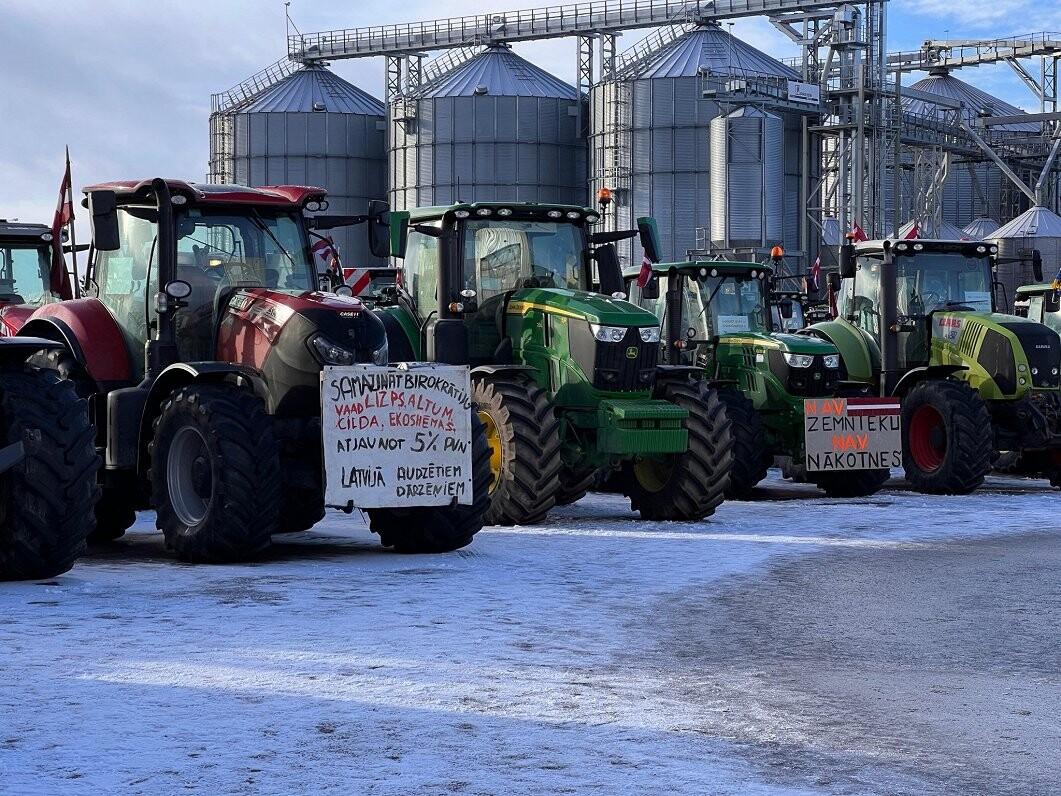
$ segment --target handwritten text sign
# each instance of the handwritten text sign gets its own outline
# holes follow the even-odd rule
[[[832,471],[882,469],[902,466],[902,449],[899,400],[895,398],[880,398],[854,397],[847,398],[806,399],[804,403],[805,422],[806,466],[808,471]]]
[[[361,365],[325,367],[322,376],[322,426],[326,480],[325,501],[329,506],[373,508],[451,505],[454,501],[468,506],[473,502],[469,371],[467,367],[428,364],[393,367]]]

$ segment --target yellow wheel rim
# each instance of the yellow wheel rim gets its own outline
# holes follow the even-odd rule
[[[633,466],[634,475],[641,487],[650,492],[659,492],[665,487],[670,477],[672,468],[670,463],[659,459],[644,458],[637,461]]]
[[[497,424],[488,412],[480,410],[478,416],[485,429],[486,440],[490,450],[490,459],[491,481],[489,490],[492,494],[500,479],[503,459],[502,442]]]

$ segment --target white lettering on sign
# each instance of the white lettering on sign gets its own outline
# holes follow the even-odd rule
[[[322,427],[326,483],[325,504],[340,507],[351,505],[363,508],[431,506],[472,503],[471,403],[469,369],[461,366],[418,364],[389,367],[371,365],[329,366],[323,369],[321,387]]]
[[[788,100],[798,102],[805,102],[811,104],[820,104],[820,89],[818,85],[789,80],[787,84]]]
[[[856,397],[847,398],[806,399],[804,403],[806,462],[807,471],[834,471],[884,469],[902,466],[902,449],[899,400],[894,398]]]

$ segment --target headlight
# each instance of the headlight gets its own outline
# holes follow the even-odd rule
[[[812,366],[814,357],[806,354],[783,353],[783,357],[787,364],[794,368],[804,369]]]
[[[389,345],[386,339],[385,339],[381,347],[375,350],[372,355],[373,363],[377,365],[385,366],[389,364]]]
[[[604,342],[622,342],[628,332],[627,327],[619,327],[603,326],[595,324],[589,324],[591,330],[596,340]],[[657,341],[658,339],[658,329],[657,331]]]
[[[657,325],[653,327],[640,327],[639,330],[640,336],[643,342],[648,343],[658,343],[660,340],[660,329]]]
[[[837,353],[832,355],[826,355],[823,357],[824,365],[827,369],[838,369],[840,365],[840,357]]]
[[[355,362],[355,353],[333,342],[319,333],[311,337],[309,343],[323,365],[349,365]]]

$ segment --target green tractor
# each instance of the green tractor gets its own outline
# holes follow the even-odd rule
[[[1016,291],[1015,314],[1043,324],[1054,330],[1057,334],[1061,335],[1061,293],[1053,283],[1042,283],[1018,287]]]
[[[1001,451],[1019,452],[1026,463],[1058,484],[1061,458],[1061,337],[1042,323],[995,311],[997,246],[978,242],[927,240],[886,240],[849,243],[840,248],[840,274],[830,274],[831,289],[838,294],[838,318],[809,327],[808,333],[827,339],[841,351],[843,378],[870,385],[878,395],[902,398],[903,463],[908,481],[921,493],[966,494],[978,488]]]
[[[386,213],[380,202],[369,213],[369,237],[376,252],[382,235],[389,234],[390,253],[401,260],[401,280],[390,301],[376,308],[388,329],[391,361],[424,360],[471,365],[473,395],[491,445],[492,484],[487,523],[517,525],[539,523],[554,505],[574,502],[583,496],[603,471],[614,470],[620,487],[643,518],[657,520],[696,520],[709,516],[722,501],[732,459],[729,425],[720,396],[690,368],[658,364],[660,328],[655,316],[625,300],[615,242],[640,235],[647,256],[655,258],[658,247],[654,221],[640,218],[637,231],[592,232],[600,214],[585,207],[521,203],[467,203]]]
[[[827,342],[798,334],[772,333],[771,317],[784,321],[794,318],[793,299],[770,290],[772,267],[751,262],[692,261],[652,265],[653,278],[638,288],[638,269],[626,272],[631,298],[663,320],[663,356],[668,364],[696,367],[718,386],[730,420],[735,454],[726,497],[747,498],[776,459],[800,472],[805,456],[804,431],[804,399],[844,395],[837,349]],[[808,472],[805,476],[832,497],[862,496],[874,493],[888,480],[888,469]],[[850,394],[866,394],[864,386],[853,388]]]

